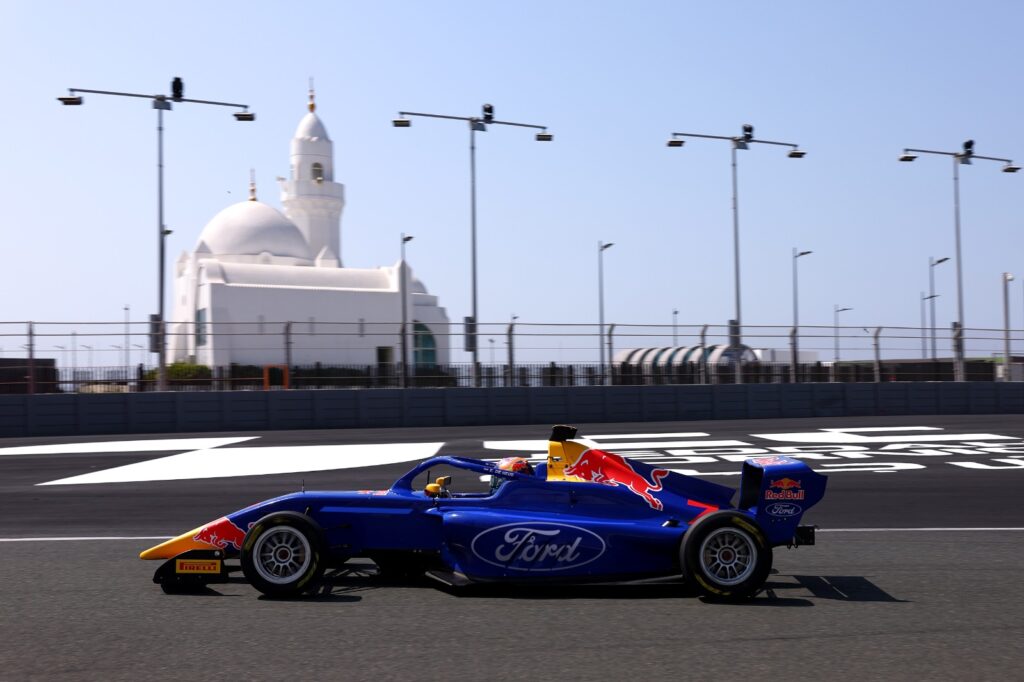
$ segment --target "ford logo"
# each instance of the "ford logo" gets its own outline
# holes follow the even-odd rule
[[[551,572],[578,568],[594,561],[604,554],[606,547],[604,540],[594,532],[573,525],[550,522],[523,522],[499,525],[482,531],[473,538],[470,547],[473,554],[486,563],[505,569],[528,572]]]
[[[798,515],[802,512],[802,508],[798,504],[778,502],[780,503],[774,503],[766,507],[766,512],[773,517],[790,517]]]

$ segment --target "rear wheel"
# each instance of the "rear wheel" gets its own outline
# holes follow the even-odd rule
[[[244,575],[255,588],[267,596],[278,597],[296,596],[317,587],[325,569],[322,540],[320,530],[308,516],[294,513],[279,513],[269,515],[258,521],[250,528],[243,542],[241,552],[241,565]]]
[[[770,571],[772,563],[772,550],[761,531],[749,517],[733,511],[722,511],[703,517],[686,532],[681,548],[681,562],[685,576],[705,595],[715,599],[739,601],[751,598],[761,589]]]

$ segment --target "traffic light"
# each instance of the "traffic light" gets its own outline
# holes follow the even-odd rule
[[[483,119],[485,123],[491,123],[494,118],[494,108],[492,104],[483,104]]]
[[[183,97],[183,80],[179,77],[175,77],[172,82],[172,100],[176,102],[182,101]]]
[[[743,124],[743,140],[747,142],[752,141],[754,133],[754,127],[750,124]]]

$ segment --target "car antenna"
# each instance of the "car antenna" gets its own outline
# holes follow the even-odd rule
[[[305,491],[304,479],[305,478],[301,479],[301,492],[304,493]]]

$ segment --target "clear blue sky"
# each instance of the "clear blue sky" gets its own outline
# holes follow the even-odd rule
[[[606,321],[666,324],[677,307],[681,324],[723,324],[734,312],[728,144],[692,141],[680,150],[664,146],[671,131],[732,135],[751,122],[759,137],[799,143],[809,154],[799,161],[765,145],[741,153],[739,170],[744,323],[788,324],[791,319],[791,248],[813,249],[801,262],[801,323],[831,325],[833,303],[855,308],[843,320],[847,325],[917,325],[920,291],[927,289],[928,256],[953,256],[951,167],[937,156],[902,165],[895,160],[905,146],[953,150],[972,137],[978,153],[1024,161],[1020,45],[1024,4],[1014,1],[700,2],[413,2],[35,2],[4,0],[1,4],[0,200],[3,206],[0,320],[120,320],[126,303],[137,320],[156,309],[155,115],[147,101],[91,96],[81,108],[64,108],[54,99],[71,87],[167,93],[172,76],[182,76],[188,97],[249,103],[259,118],[252,124],[235,123],[226,109],[182,104],[166,116],[168,274],[178,253],[193,247],[204,224],[223,207],[246,197],[249,169],[255,167],[261,199],[279,207],[275,177],[288,172],[288,144],[305,106],[308,77],[315,77],[319,111],[335,143],[336,178],[347,186],[341,241],[345,265],[370,268],[397,260],[399,232],[413,233],[409,261],[455,322],[469,313],[468,135],[462,124],[418,120],[406,131],[389,123],[399,109],[474,116],[485,101],[495,104],[498,118],[548,125],[556,141],[538,145],[530,132],[501,126],[478,136],[480,315],[482,321],[597,322],[596,242],[616,242],[605,255]],[[981,162],[961,169],[967,326],[1002,326],[1000,271],[1024,273],[1023,176],[1000,173],[998,164]],[[940,327],[956,317],[953,263],[936,269]],[[1014,326],[1021,327],[1022,291],[1019,279],[1013,291]]]

